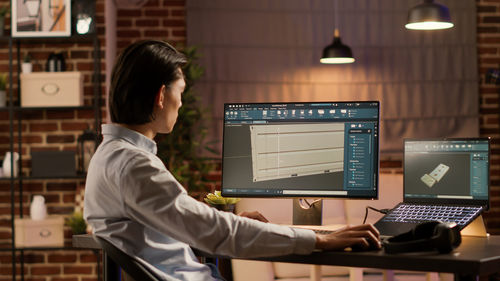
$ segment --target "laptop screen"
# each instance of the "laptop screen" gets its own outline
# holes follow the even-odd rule
[[[404,145],[404,202],[462,204],[489,206],[489,138],[469,138],[467,139],[415,140],[405,140]]]

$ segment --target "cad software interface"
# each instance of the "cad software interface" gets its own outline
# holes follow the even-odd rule
[[[327,102],[323,103],[230,104],[225,104],[224,116],[222,192],[225,196],[264,196],[305,197],[348,197],[373,198],[377,196],[378,167],[378,158],[379,102]]]
[[[450,199],[477,200],[487,200],[489,187],[489,143],[487,139],[467,139],[462,140],[405,140],[404,175],[405,198],[427,198]]]

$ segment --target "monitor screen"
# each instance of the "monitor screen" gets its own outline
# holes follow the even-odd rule
[[[230,197],[335,197],[377,198],[378,192],[379,146],[379,101],[368,102],[318,102],[296,103],[237,103],[224,105],[223,151],[222,171],[222,195]]]
[[[404,140],[404,193],[405,201],[412,202],[436,202],[436,200],[451,203],[474,204],[487,206],[489,201],[489,154],[490,150],[488,138],[468,138],[464,139]]]

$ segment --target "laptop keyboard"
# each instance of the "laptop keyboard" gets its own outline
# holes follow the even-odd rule
[[[440,206],[432,205],[410,204],[404,204],[398,206],[385,216],[381,221],[390,222],[415,223],[419,223],[432,221],[453,222],[457,223],[461,228],[465,226],[481,212],[482,208],[474,206]]]

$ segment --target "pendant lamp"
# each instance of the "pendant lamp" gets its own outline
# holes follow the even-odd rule
[[[329,45],[324,48],[320,62],[324,64],[341,64],[352,63],[356,60],[353,57],[351,49],[346,45],[344,45],[341,41],[338,28],[338,18],[337,14],[338,10],[338,0],[334,1],[335,9],[334,11],[335,15],[335,27],[334,31],[333,42]]]
[[[346,45],[344,45],[341,41],[338,29],[336,28],[334,32],[334,36],[332,44],[329,45],[324,48],[322,57],[320,60],[321,63],[328,64],[341,64],[352,63],[356,60],[353,57],[351,49]]]
[[[436,3],[432,0],[424,0],[424,2],[414,7],[409,11],[408,16],[408,23],[404,26],[408,29],[419,30],[430,30],[447,29],[453,27],[454,25],[451,21],[450,13],[448,8],[442,4]]]

